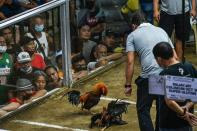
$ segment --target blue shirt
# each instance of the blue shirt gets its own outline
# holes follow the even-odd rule
[[[140,76],[144,78],[148,78],[148,75],[153,74],[159,74],[162,70],[157,63],[152,52],[154,46],[160,42],[166,42],[170,43],[173,48],[174,48],[172,44],[170,39],[165,31],[159,27],[154,26],[151,24],[147,23],[143,23],[134,31],[131,33],[129,35],[127,39],[126,48],[126,52],[132,51],[137,52],[141,66],[141,71],[142,69]]]

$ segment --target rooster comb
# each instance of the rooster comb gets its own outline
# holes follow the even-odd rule
[[[94,89],[102,91],[103,95],[107,95],[108,91],[107,86],[105,83],[101,82],[98,83],[94,85]]]

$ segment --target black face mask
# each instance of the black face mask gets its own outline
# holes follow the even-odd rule
[[[83,70],[87,70],[87,66],[85,65],[77,64],[75,65],[76,69],[77,72]]]
[[[94,7],[95,3],[95,1],[89,1],[87,2],[86,3],[86,8],[91,9]]]
[[[27,94],[21,98],[24,100],[27,100],[31,98],[32,95],[28,94],[27,96]]]

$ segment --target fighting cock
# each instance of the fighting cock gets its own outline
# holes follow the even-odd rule
[[[84,93],[86,94],[80,95],[81,93],[79,91],[75,90],[70,91],[67,93],[68,97],[68,101],[72,104],[77,106],[78,105],[81,103],[82,105],[82,109],[85,109],[90,110],[93,106],[97,105],[100,100],[101,95],[106,96],[108,92],[107,86],[103,83],[102,82],[95,84],[93,87],[92,91],[88,92]]]
[[[104,107],[102,112],[100,113],[98,113],[92,116],[91,119],[90,128],[94,127],[95,126],[100,127],[104,127],[101,130],[103,131],[104,130],[112,125],[123,125],[128,123],[122,120],[122,115],[123,113],[127,113],[127,108],[129,104],[125,102],[124,102],[121,100],[117,99],[116,101],[112,101],[108,104],[107,108]]]

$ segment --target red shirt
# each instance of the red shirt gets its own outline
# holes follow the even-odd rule
[[[31,63],[32,67],[39,69],[44,70],[46,66],[45,62],[43,58],[40,54],[36,53],[32,56],[32,60]]]
[[[21,105],[24,103],[22,102],[18,99],[16,98],[12,98],[8,101],[11,103],[13,102],[18,103]]]

